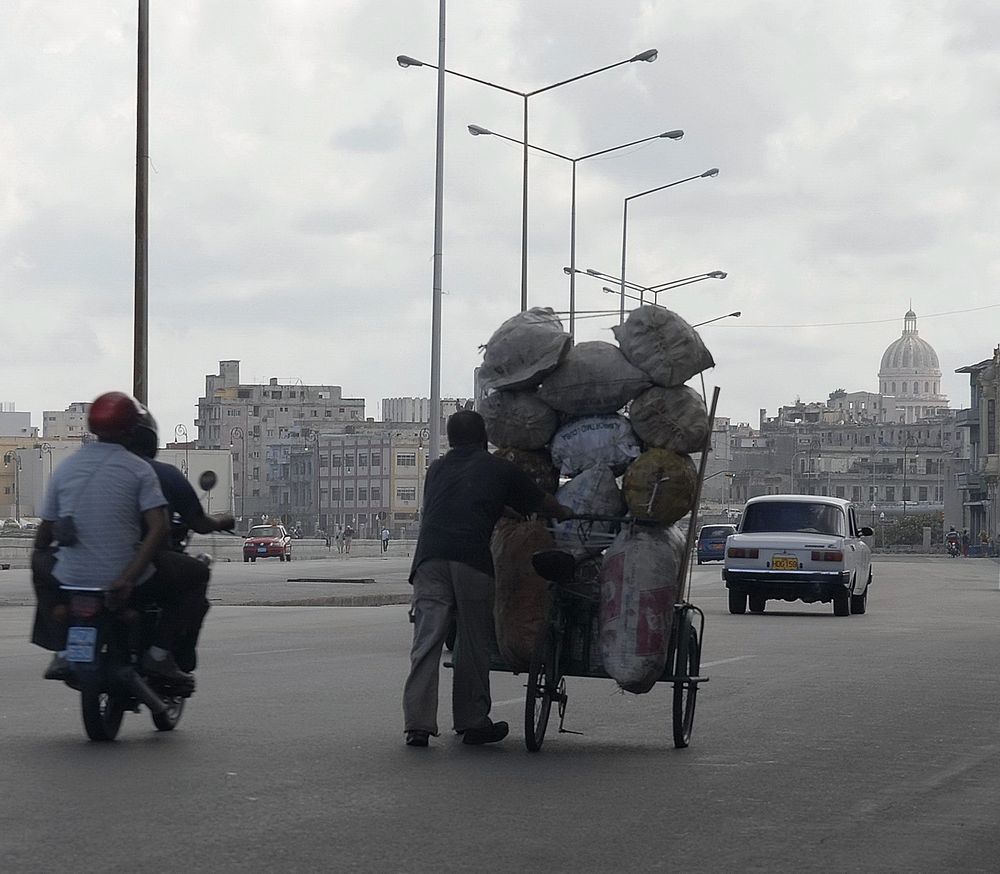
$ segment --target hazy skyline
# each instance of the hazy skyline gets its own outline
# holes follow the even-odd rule
[[[628,276],[647,285],[720,268],[730,275],[659,296],[692,323],[741,309],[743,318],[705,326],[702,333],[718,364],[705,383],[722,387],[719,414],[755,424],[759,408],[826,398],[834,388],[874,391],[881,352],[900,335],[911,300],[921,334],[937,351],[952,408],[968,404],[968,378],[954,369],[990,356],[998,341],[997,153],[1000,10],[975,1],[928,5],[881,0],[809,5],[789,0],[701,3],[492,0],[449,7],[448,67],[520,90],[535,88],[657,47],[659,60],[615,69],[531,100],[531,142],[565,154],[580,155],[679,127],[686,135],[582,163],[578,169],[578,266],[619,272],[623,197],[714,167],[722,172],[633,202],[629,216]],[[238,6],[183,1],[150,6],[150,403],[166,440],[181,423],[194,435],[195,402],[221,359],[239,359],[244,382],[290,379],[341,385],[346,396],[367,398],[367,415],[380,417],[380,398],[429,394],[435,85],[433,69],[399,69],[396,54],[436,59],[437,3],[248,0]],[[131,385],[135,100],[135,2],[7,1],[0,36],[0,284],[3,290],[2,401],[11,401],[41,428],[40,412]],[[447,90],[442,396],[469,396],[481,344],[520,304],[520,148],[496,138],[468,136],[468,123],[520,137],[520,100],[452,77]],[[567,309],[570,169],[563,161],[531,157],[529,304]],[[601,282],[578,279],[579,310],[615,309]],[[580,319],[577,339],[610,339],[615,318]]]

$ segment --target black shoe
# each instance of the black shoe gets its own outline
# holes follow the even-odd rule
[[[176,682],[188,684],[193,681],[192,675],[181,670],[178,666],[173,656],[169,654],[161,660],[154,659],[148,651],[143,655],[140,666],[142,671],[146,675]]]
[[[504,739],[509,734],[509,728],[508,723],[504,721],[491,723],[485,727],[465,729],[462,733],[462,740],[463,744],[474,745],[480,745],[498,742]]]
[[[65,657],[57,653],[53,657],[46,669],[44,675],[44,679],[51,680],[66,681],[72,678],[72,669]]]
[[[407,746],[420,747],[427,747],[429,743],[429,732],[418,730],[410,730],[406,732],[405,743]]]

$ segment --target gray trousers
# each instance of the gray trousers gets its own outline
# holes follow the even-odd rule
[[[411,668],[404,687],[403,704],[405,730],[419,730],[438,735],[437,714],[440,658],[443,644],[452,620],[457,616],[457,637],[453,657],[454,670],[452,696],[454,730],[459,731],[489,725],[491,704],[489,674],[491,657],[496,648],[493,613],[494,599],[494,582],[492,577],[460,562],[434,559],[421,562],[413,578],[414,635],[410,658]]]

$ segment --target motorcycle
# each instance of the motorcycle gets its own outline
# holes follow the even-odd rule
[[[947,542],[947,551],[950,557],[957,557],[960,553],[960,547],[957,541],[952,540]]]
[[[143,704],[150,710],[154,725],[158,731],[172,731],[180,721],[186,701],[194,692],[194,679],[174,680],[143,672],[141,666],[142,654],[149,648],[161,611],[154,603],[131,606],[115,605],[104,590],[67,589],[69,625],[66,643],[66,659],[71,673],[65,684],[80,692],[82,717],[87,737],[94,741],[114,741],[127,711],[138,713]],[[202,491],[210,491],[216,483],[216,474],[205,470],[198,479]],[[212,559],[206,555],[197,557],[209,564]]]

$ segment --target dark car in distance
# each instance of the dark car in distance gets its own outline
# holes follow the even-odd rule
[[[696,558],[699,565],[709,561],[722,561],[725,556],[726,541],[729,536],[736,533],[736,526],[732,524],[711,524],[702,526],[699,532],[696,544],[697,554]]]

